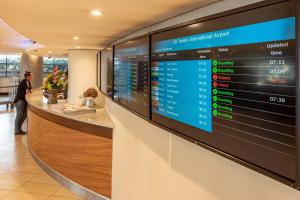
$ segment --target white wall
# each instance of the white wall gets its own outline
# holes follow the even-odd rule
[[[32,55],[30,55],[26,53],[22,53],[21,57],[20,76],[21,81],[24,77],[25,70],[26,71],[31,71],[33,74],[33,79],[31,82],[32,87],[35,88],[40,87],[42,86],[43,78],[43,57]]]
[[[113,190],[112,199],[115,200],[296,200],[300,199],[300,192],[265,176],[220,156],[201,147],[197,146],[166,131],[152,125],[116,104],[107,98],[106,101],[106,107],[115,125],[113,136],[113,181],[112,186]],[[150,31],[186,21],[220,12],[259,1],[260,0],[226,0],[207,7],[193,11],[137,32],[127,37],[128,38],[140,35]]]
[[[97,55],[98,51],[96,50],[70,50],[69,53],[69,59],[68,78],[69,76],[68,100],[70,103],[79,104],[81,103],[81,99],[78,97],[82,95],[84,91],[91,87],[97,88],[96,76],[97,70]]]

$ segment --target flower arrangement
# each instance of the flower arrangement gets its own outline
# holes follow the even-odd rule
[[[51,90],[62,90],[64,86],[64,82],[62,76],[63,76],[63,72],[59,70],[60,69],[56,66],[55,66],[52,73],[49,73],[46,80],[45,81],[43,85],[43,89],[46,91]]]

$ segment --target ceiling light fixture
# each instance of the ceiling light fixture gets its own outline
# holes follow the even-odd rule
[[[52,51],[50,50],[49,49],[48,54],[52,54]]]
[[[93,10],[89,13],[93,16],[101,16],[102,14],[102,12],[98,10]]]
[[[76,41],[80,39],[79,38],[78,36],[74,36],[73,39],[74,40]]]
[[[76,49],[80,49],[80,46],[76,46]]]
[[[190,28],[198,28],[202,25],[200,23],[196,23],[196,24],[189,25]]]

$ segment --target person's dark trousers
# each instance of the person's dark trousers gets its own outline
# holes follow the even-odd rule
[[[27,117],[27,103],[25,101],[21,100],[19,100],[16,104],[17,116],[16,114],[15,125],[15,133],[18,133],[22,131],[21,126],[22,128],[22,125]]]

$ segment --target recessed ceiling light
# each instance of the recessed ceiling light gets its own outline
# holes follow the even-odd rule
[[[190,28],[197,28],[201,26],[201,24],[200,23],[196,23],[196,24],[189,25]]]
[[[74,36],[73,39],[73,40],[77,41],[75,40],[79,40],[79,37],[78,36]]]
[[[53,52],[50,50],[47,52],[50,54]]]
[[[101,16],[102,14],[102,12],[98,10],[92,10],[90,13],[91,15],[96,16]]]
[[[80,49],[80,46],[76,46],[76,49]]]

